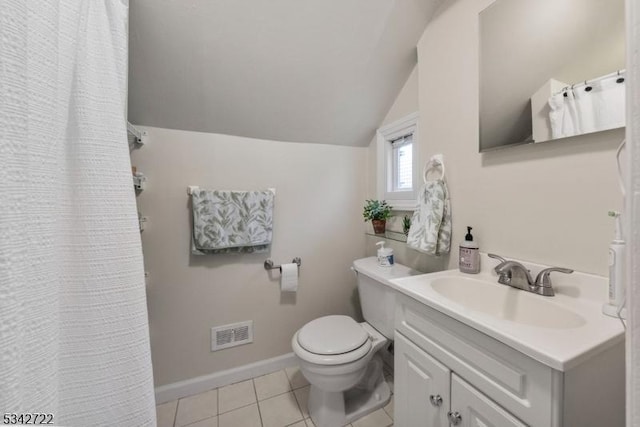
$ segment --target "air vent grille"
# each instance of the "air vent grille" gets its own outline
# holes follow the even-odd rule
[[[246,321],[233,324],[224,325],[212,328],[211,331],[211,351],[216,351],[227,348],[245,344],[253,342],[253,321]]]

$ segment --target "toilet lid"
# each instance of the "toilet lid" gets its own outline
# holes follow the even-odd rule
[[[356,322],[351,317],[340,315],[332,315],[319,318],[312,321],[303,326],[298,334],[298,341],[301,347],[312,353],[323,355],[331,355],[347,353],[360,347],[366,342],[369,337],[368,333]]]

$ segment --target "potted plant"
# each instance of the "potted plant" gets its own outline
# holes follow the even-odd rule
[[[387,203],[385,200],[366,200],[363,212],[363,216],[366,222],[367,221],[371,220],[374,229],[374,233],[379,234],[385,233],[386,221],[391,215],[392,208]]]
[[[411,226],[411,218],[407,215],[406,214],[403,218],[402,222],[403,226],[403,232],[407,237]]]

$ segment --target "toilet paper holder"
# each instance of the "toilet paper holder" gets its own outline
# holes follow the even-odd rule
[[[264,266],[265,270],[281,269],[281,265],[274,265],[274,262],[270,259],[268,259],[264,261]],[[299,269],[301,265],[301,258],[299,257],[295,257],[292,261],[292,263],[298,264],[297,265]]]

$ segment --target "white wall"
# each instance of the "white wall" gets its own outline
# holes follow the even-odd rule
[[[478,12],[491,4],[491,0],[460,0],[446,3],[427,27],[418,45],[419,70],[420,140],[420,156],[423,161],[434,153],[443,153],[447,168],[447,177],[452,200],[454,234],[449,267],[457,267],[457,248],[464,235],[464,226],[471,225],[482,251],[548,264],[563,266],[603,275],[607,273],[607,246],[613,235],[613,223],[607,216],[607,210],[621,208],[622,198],[618,188],[615,161],[615,150],[625,134],[620,130],[573,138],[568,140],[526,146],[478,155]]]
[[[408,115],[418,111],[418,66],[416,65],[404,84],[383,120],[377,128],[383,127]],[[376,183],[377,153],[376,144],[377,138],[374,134],[368,149],[368,166],[371,173],[367,181],[367,198],[376,198]]]
[[[418,66],[416,65],[383,120],[378,127],[382,127],[417,111],[418,111]],[[424,272],[434,271],[443,269],[445,259],[432,257],[407,248],[406,244],[387,239],[386,246],[393,248],[396,262]],[[368,149],[368,160],[369,174],[367,182],[367,198],[376,198],[376,178],[377,160],[376,137],[374,137]],[[402,219],[404,215],[412,216],[413,212],[394,211],[391,219],[387,221],[387,229],[397,231],[402,231]],[[377,251],[376,244],[381,238],[366,235],[366,256],[375,256]],[[371,223],[367,222],[365,231],[373,232]]]
[[[364,255],[361,209],[366,190],[366,148],[277,142],[220,135],[152,128],[148,128],[151,143],[132,153],[132,163],[148,176],[148,189],[138,196],[139,210],[150,219],[142,236],[146,269],[149,273],[148,298],[155,385],[162,385],[238,366],[291,352],[290,340],[296,330],[309,320],[324,315],[338,313],[359,316],[355,298],[355,278],[349,268],[352,261]],[[189,199],[186,192],[187,185],[221,189],[258,189],[273,187],[277,190],[274,217],[274,235],[271,254],[190,256]],[[210,353],[210,327],[250,319],[255,321],[255,343]],[[268,274],[263,267],[264,260],[270,257],[277,263],[288,262],[295,256],[301,256],[300,287],[296,298],[292,300],[279,292],[279,273]]]

